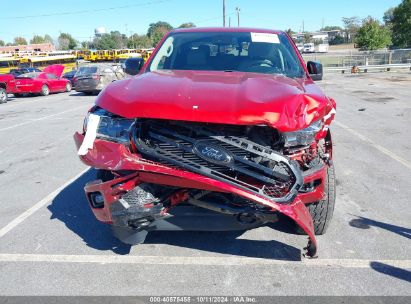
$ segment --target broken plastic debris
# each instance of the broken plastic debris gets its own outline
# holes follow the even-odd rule
[[[88,150],[93,148],[94,140],[96,139],[97,131],[98,126],[100,121],[100,116],[92,114],[90,114],[88,118],[87,129],[86,134],[82,143],[78,151],[78,155],[86,155],[88,152]]]

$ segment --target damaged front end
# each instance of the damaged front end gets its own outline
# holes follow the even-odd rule
[[[271,127],[258,125],[230,125],[154,119],[126,119],[110,113],[98,107],[94,107],[86,120],[83,133],[76,133],[74,137],[82,160],[86,164],[106,172],[100,178],[87,184],[85,190],[92,209],[98,220],[113,225],[116,236],[126,243],[141,243],[150,230],[239,230],[255,228],[276,221],[281,213],[290,218],[310,237],[305,255],[315,257],[317,249],[313,220],[306,206],[324,199],[327,168],[331,166],[332,152],[331,136],[328,127],[335,114],[334,108],[327,116],[311,124],[308,128],[294,132],[282,133]],[[189,210],[184,222],[178,220],[180,210]],[[228,221],[224,225],[219,224],[221,217]],[[205,216],[210,216],[210,220],[200,223]]]

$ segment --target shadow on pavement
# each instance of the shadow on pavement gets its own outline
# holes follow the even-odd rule
[[[204,251],[248,257],[296,261],[301,261],[301,251],[295,247],[273,240],[260,240],[238,239],[245,231],[221,232],[201,232],[179,231],[155,231],[149,233],[146,239],[145,243],[152,244],[166,244],[181,247],[189,248]]]
[[[155,231],[149,233],[145,242],[147,244],[164,244],[212,252],[259,258],[264,258],[296,261],[301,260],[301,250],[274,240],[258,240],[238,239],[245,231],[223,232],[202,232],[180,231]],[[60,193],[47,208],[52,212],[51,219],[58,219],[64,223],[66,227],[81,237],[88,246],[95,249],[104,251],[109,249],[115,253],[124,255],[130,252],[131,246],[122,243],[113,236],[109,225],[103,224],[96,220],[89,206],[84,194],[84,185],[95,178],[95,170],[89,170],[79,178],[64,189]]]
[[[94,93],[88,94],[81,92],[70,92],[69,96],[96,96],[99,94]]]
[[[85,197],[83,188],[85,184],[95,178],[95,170],[89,170],[79,178],[64,189],[60,193],[47,208],[52,212],[51,219],[57,219],[61,221],[72,231],[82,238],[87,245],[92,248],[103,251],[110,250],[115,253],[124,255],[129,253],[131,246],[122,243],[113,237],[109,225],[103,224],[96,220]]]
[[[372,226],[384,229],[391,232],[395,233],[406,238],[411,239],[411,229],[382,222],[381,222],[367,218],[358,216],[356,216],[357,218],[356,219],[352,219],[349,223],[350,226],[361,229],[368,229]]]
[[[408,282],[411,282],[411,272],[407,270],[389,265],[383,263],[377,262],[370,262],[370,267],[374,270],[380,273],[394,277]]]

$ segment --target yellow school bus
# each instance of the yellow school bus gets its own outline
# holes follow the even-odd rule
[[[17,68],[18,68],[20,63],[20,59],[16,57],[12,56],[10,56],[5,57],[0,57],[0,74],[10,73],[10,69]]]
[[[109,51],[107,50],[98,50],[97,52],[97,56],[96,61],[105,61],[109,60]]]
[[[20,59],[20,65],[24,66],[33,67],[41,69],[47,66],[54,64],[61,64],[65,66],[64,72],[66,72],[70,71],[74,68],[76,67],[76,61],[77,57],[74,55],[57,55],[53,56],[37,56],[25,57]]]
[[[89,50],[84,52],[84,60],[91,61],[93,62],[97,60],[97,51],[91,51]]]

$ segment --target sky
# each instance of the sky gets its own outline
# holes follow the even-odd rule
[[[150,23],[160,21],[165,21],[176,27],[185,22],[192,22],[199,26],[222,26],[222,0],[104,0],[70,0],[66,1],[54,0],[30,0],[20,1],[0,0],[2,15],[0,19],[0,39],[10,43],[17,36],[22,36],[28,40],[35,34],[41,35],[48,34],[55,38],[62,32],[68,32],[76,39],[80,41],[89,40],[94,34],[94,29],[103,26],[108,31],[117,30],[128,35],[136,33],[145,34]],[[306,31],[312,31],[319,30],[323,25],[342,25],[341,17],[357,16],[362,18],[370,16],[381,19],[386,10],[399,4],[401,0],[283,0],[226,0],[227,25],[230,17],[232,26],[237,26],[236,6],[240,8],[240,26],[286,30],[290,28],[296,31],[301,31],[303,22]]]

